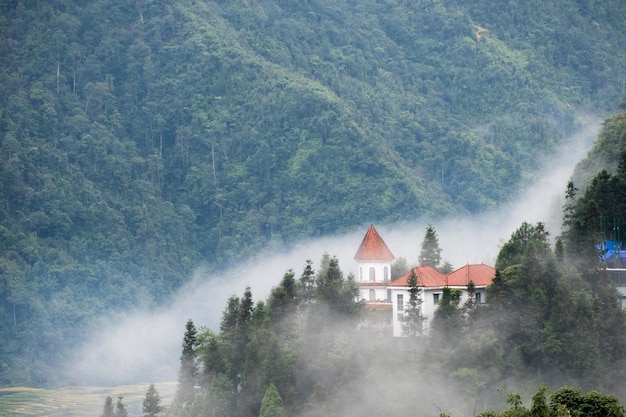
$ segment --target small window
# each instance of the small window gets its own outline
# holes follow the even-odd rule
[[[403,294],[398,294],[397,297],[397,310],[399,311],[403,311]]]
[[[375,269],[374,267],[370,267],[369,270],[369,280],[371,281],[375,281]]]
[[[384,279],[386,283],[389,279],[389,270],[388,266],[385,266],[383,272],[384,270]]]
[[[433,303],[436,305],[438,305],[439,301],[440,295],[439,293],[435,293],[434,295],[433,293]]]
[[[369,292],[369,299],[370,301],[374,301],[375,299],[375,291],[374,289],[370,289]]]
[[[475,293],[475,298],[476,304],[480,304],[482,303],[481,294],[482,293],[479,292]]]

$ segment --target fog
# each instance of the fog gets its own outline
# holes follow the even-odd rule
[[[115,385],[176,380],[183,336],[186,321],[191,318],[198,328],[206,326],[218,332],[220,319],[228,298],[232,295],[241,296],[247,285],[251,287],[254,301],[265,300],[272,287],[277,285],[286,271],[292,268],[299,277],[307,259],[311,259],[316,269],[323,254],[336,255],[345,274],[357,272],[353,257],[370,223],[364,223],[350,233],[307,241],[260,259],[252,259],[242,264],[219,273],[208,274],[199,268],[187,285],[182,288],[170,304],[148,311],[134,311],[114,318],[114,324],[107,328],[93,329],[83,346],[79,346],[65,369],[76,385]],[[410,265],[416,264],[426,226],[431,223],[437,232],[443,259],[457,268],[469,263],[481,263],[494,264],[499,248],[523,222],[544,222],[553,237],[559,234],[565,188],[575,166],[586,155],[601,127],[600,119],[589,119],[584,130],[568,139],[557,154],[544,160],[544,172],[513,201],[489,212],[464,217],[440,219],[420,219],[392,225],[374,224],[396,258],[404,257]]]

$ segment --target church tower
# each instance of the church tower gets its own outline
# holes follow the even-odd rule
[[[368,302],[385,301],[388,299],[386,287],[391,279],[391,263],[395,258],[373,225],[370,225],[354,257],[358,267],[356,282],[359,286],[362,298]]]

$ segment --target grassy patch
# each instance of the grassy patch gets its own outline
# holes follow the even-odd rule
[[[143,400],[149,385],[149,383],[135,385],[112,387],[68,387],[54,390],[20,387],[0,388],[0,417],[96,417],[101,414],[106,397],[111,396],[116,404],[118,397],[123,397],[123,403],[131,416],[141,416]],[[161,404],[167,407],[173,398],[177,387],[177,382],[163,382],[154,384],[161,398]]]

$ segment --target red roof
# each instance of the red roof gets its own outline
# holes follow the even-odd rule
[[[458,287],[466,287],[470,279],[476,286],[486,286],[491,284],[495,274],[495,268],[484,264],[475,264],[473,265],[466,265],[446,275],[429,266],[422,266],[414,268],[418,281],[418,286],[423,287],[443,287],[447,286]],[[389,283],[389,287],[409,287],[408,280],[410,275],[410,271]]]
[[[493,279],[495,276],[495,270],[493,267],[483,264],[473,264],[471,265],[467,265],[454,271],[448,275],[448,286],[466,286],[470,279],[476,286],[486,286],[491,284]]]
[[[385,243],[376,230],[373,225],[370,225],[357,252],[354,257],[355,260],[360,261],[391,261],[395,258]]]
[[[421,266],[413,268],[416,274],[418,282],[418,286],[427,287],[440,287],[446,286],[446,275],[429,266]],[[391,282],[388,286],[397,287],[409,287],[408,280],[410,275],[410,271]]]

